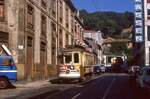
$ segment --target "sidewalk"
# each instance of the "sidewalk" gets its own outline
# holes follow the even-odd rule
[[[61,89],[65,88],[64,85],[60,84],[51,84],[50,80],[37,81],[33,82],[18,82],[13,84],[16,88],[7,89],[3,90],[0,90],[0,99],[26,99],[31,97],[34,96],[45,93],[46,92],[52,92],[61,90]]]

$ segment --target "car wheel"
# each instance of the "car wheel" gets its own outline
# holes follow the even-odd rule
[[[0,77],[0,89],[4,89],[8,87],[9,83],[9,82],[6,78],[2,77],[1,79]]]

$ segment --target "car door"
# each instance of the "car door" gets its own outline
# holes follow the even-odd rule
[[[138,84],[139,85],[143,84],[142,83],[143,75],[143,69],[139,71],[137,75],[136,81]]]
[[[145,72],[145,74],[143,78],[143,82],[149,89],[150,87],[150,69],[146,69]]]

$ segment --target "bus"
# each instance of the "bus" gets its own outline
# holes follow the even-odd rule
[[[8,87],[10,85],[10,81],[11,82],[17,81],[17,68],[15,64],[12,56],[10,52],[6,46],[4,45],[2,45],[0,49],[0,89],[4,89]]]

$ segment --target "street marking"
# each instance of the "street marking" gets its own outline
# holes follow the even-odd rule
[[[107,99],[105,98],[109,95],[107,94],[109,93],[111,88],[113,84],[116,79],[114,77],[107,89],[102,99]]]
[[[79,95],[80,97],[81,93],[79,93],[77,94],[70,99],[76,99]]]

